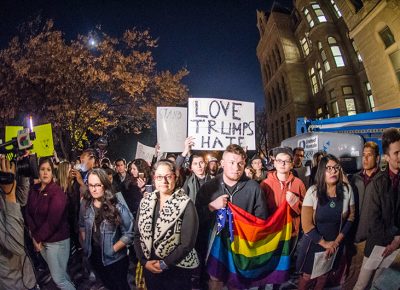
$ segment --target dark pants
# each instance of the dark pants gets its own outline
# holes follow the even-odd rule
[[[177,267],[173,267],[169,269],[162,272],[163,273],[155,274],[144,268],[144,274],[146,286],[148,290],[169,290],[173,289],[182,290],[191,290],[192,286],[191,282],[192,270],[190,269],[186,269]]]
[[[104,285],[110,290],[130,290],[127,280],[128,269],[129,265],[129,260],[127,256],[120,260],[108,266],[104,266],[102,262],[101,253],[96,251],[92,253],[90,259],[90,263],[93,268],[97,278],[99,278]]]

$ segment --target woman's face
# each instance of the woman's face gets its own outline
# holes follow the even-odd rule
[[[261,170],[263,165],[262,164],[262,160],[260,159],[254,159],[253,161],[252,159],[251,165],[253,169],[257,170]]]
[[[325,182],[328,184],[332,185],[336,184],[339,180],[340,170],[341,168],[339,164],[332,160],[329,160],[327,164],[326,163],[325,178]]]
[[[42,164],[39,169],[39,178],[42,185],[46,185],[50,183],[52,181],[53,177],[52,170],[50,164],[47,162],[46,162]]]
[[[135,164],[131,164],[131,168],[130,172],[133,177],[138,178],[139,174],[139,172],[137,166]]]
[[[154,175],[155,185],[156,190],[159,190],[160,193],[165,194],[172,194],[176,184],[176,176],[174,172],[170,170],[170,167],[166,165],[159,165]]]
[[[92,198],[97,199],[101,198],[104,194],[104,186],[101,182],[98,176],[94,174],[90,174],[88,178],[88,183],[89,191],[92,197]]]

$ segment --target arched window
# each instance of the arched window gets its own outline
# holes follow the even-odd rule
[[[333,37],[328,37],[328,43],[330,46],[331,51],[335,61],[336,66],[339,67],[343,67],[345,66],[341,51],[339,46],[337,43],[336,39]]]
[[[318,42],[318,47],[321,57],[325,71],[326,72],[330,71],[330,65],[328,60],[326,56],[326,54],[322,46],[322,43],[320,42]]]
[[[316,94],[318,91],[319,90],[317,81],[317,77],[315,71],[316,70],[312,67],[309,72],[309,76],[311,81],[311,86],[313,94]]]
[[[311,28],[315,26],[313,25],[315,25],[311,15],[310,14],[309,10],[306,8],[305,7],[304,11],[303,11],[307,21],[310,27]]]
[[[323,11],[318,3],[314,3],[316,4],[312,4],[312,7],[317,17],[319,23],[326,22],[327,22],[327,20],[323,12]]]

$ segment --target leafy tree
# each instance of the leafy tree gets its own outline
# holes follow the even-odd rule
[[[21,35],[13,38],[7,47],[0,51],[0,105],[4,108],[0,115],[0,125],[9,125],[12,120],[20,114],[32,114],[39,123],[52,122],[55,140],[61,148],[64,156],[69,158],[72,151],[81,149],[89,136],[100,135],[112,128],[120,127],[126,132],[140,133],[144,128],[149,128],[155,117],[157,106],[172,106],[186,103],[189,89],[181,82],[189,72],[184,68],[175,73],[168,71],[157,71],[155,61],[152,55],[152,50],[157,47],[157,41],[152,38],[148,30],[141,31],[135,28],[127,30],[118,38],[109,36],[98,27],[96,33],[99,42],[94,46],[89,45],[90,36],[78,35],[76,39],[67,42],[62,32],[54,28],[52,19],[42,23],[36,20],[29,23],[22,29]]]

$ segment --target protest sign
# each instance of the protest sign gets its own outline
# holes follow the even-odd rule
[[[189,98],[188,109],[188,136],[195,136],[195,146],[191,149],[198,150],[224,150],[229,144],[237,144],[243,147],[247,146],[247,150],[255,150],[255,116],[254,103],[223,99],[201,98]]]
[[[33,145],[33,148],[29,150],[32,153],[36,153],[40,157],[45,157],[53,155],[54,147],[52,131],[52,128],[50,123],[46,124],[33,127],[33,133],[35,131],[36,139],[32,141]],[[18,135],[18,131],[23,130],[23,126],[6,126],[6,130],[5,138],[6,142],[10,140]]]
[[[140,158],[146,160],[150,165],[153,157],[155,152],[155,149],[156,148],[147,146],[139,142],[137,142],[137,147],[136,152],[135,159],[139,159]]]
[[[184,149],[184,142],[186,138],[187,128],[187,108],[177,107],[157,107],[157,142],[159,143],[161,152],[182,152]]]
[[[33,153],[37,153],[38,157],[40,157],[53,156],[54,148],[53,138],[52,131],[52,127],[50,123],[42,125],[36,126],[33,129],[33,133],[34,131],[36,135],[36,139],[33,142],[33,149],[30,151]]]

